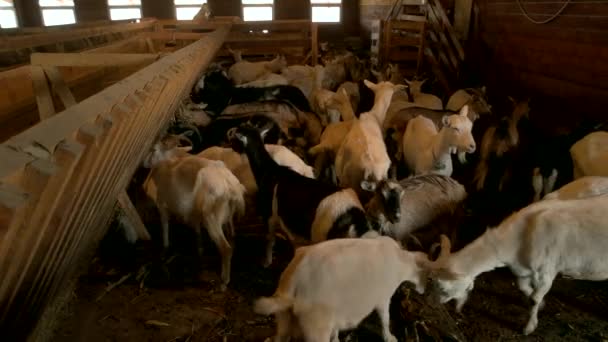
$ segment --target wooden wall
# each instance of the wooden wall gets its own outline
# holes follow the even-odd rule
[[[481,76],[490,85],[515,93],[532,95],[534,101],[555,112],[546,114],[553,117],[581,116],[608,119],[608,25],[608,3],[599,1],[573,0],[555,20],[543,25],[534,24],[524,17],[515,0],[476,0],[479,7],[479,38],[476,49],[468,52],[477,65],[481,65]],[[522,4],[533,19],[538,20],[546,19],[557,12],[564,2],[560,0],[522,0]]]

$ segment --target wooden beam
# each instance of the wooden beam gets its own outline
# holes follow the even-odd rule
[[[316,66],[318,62],[318,45],[319,47],[318,40],[318,24],[316,23],[312,23],[311,37],[312,43],[311,41],[312,61],[312,66]]]
[[[31,56],[31,64],[45,66],[87,67],[100,66],[119,66],[143,63],[150,63],[160,58],[161,54],[144,54],[122,53],[33,53]]]
[[[471,14],[473,0],[455,0],[454,21],[454,28],[456,32],[462,40],[467,40],[469,31]]]
[[[122,191],[118,197],[118,204],[126,218],[132,226],[137,234],[138,239],[148,241],[152,239],[148,231],[140,217],[135,207],[131,201],[126,191]]]
[[[63,103],[65,108],[69,108],[77,103],[75,98],[71,91],[68,87],[64,79],[62,74],[56,66],[44,66],[43,68],[52,86],[53,91],[59,96]]]
[[[39,113],[39,116],[41,121],[50,117],[55,114],[54,106],[50,90],[46,76],[43,67],[31,65],[30,70],[32,79],[32,83],[37,104]]]

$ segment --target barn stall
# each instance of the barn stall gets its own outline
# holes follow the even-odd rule
[[[284,237],[277,240],[274,264],[263,268],[264,224],[248,207],[247,217],[237,220],[231,283],[225,292],[219,291],[219,256],[212,242],[205,239],[203,261],[197,261],[191,229],[172,223],[170,250],[162,256],[159,216],[142,196],[142,163],[151,147],[162,137],[203,73],[215,62],[233,63],[231,50],[242,50],[244,59],[254,61],[270,60],[277,53],[285,54],[289,65],[326,63],[328,55],[343,53],[345,47],[356,51],[360,60],[376,57],[381,65],[399,64],[402,76],[431,79],[422,90],[440,96],[444,102],[459,88],[487,86],[489,101],[501,116],[504,97],[532,98],[530,120],[547,136],[571,132],[583,119],[602,124],[606,86],[598,57],[606,47],[602,4],[572,1],[550,22],[535,25],[526,16],[549,19],[563,3],[521,3],[528,9],[524,15],[517,2],[447,2],[434,0],[427,2],[342,1],[342,24],[319,24],[306,17],[290,17],[295,8],[308,14],[307,5],[276,4],[275,21],[243,22],[237,17],[241,5],[209,2],[216,17],[204,23],[169,19],[148,19],[124,23],[92,22],[62,27],[9,30],[3,42],[4,69],[0,77],[8,92],[1,102],[2,132],[1,202],[2,324],[10,340],[141,340],[166,341],[261,340],[274,334],[275,320],[253,313],[252,302],[259,297],[271,295],[294,251]],[[480,275],[462,313],[455,312],[452,305],[438,303],[431,292],[420,296],[407,284],[397,289],[391,301],[391,332],[401,340],[601,340],[606,339],[605,302],[608,297],[603,283],[557,278],[539,314],[539,327],[530,337],[521,334],[530,304],[518,289],[511,271],[501,269]],[[486,222],[496,221],[532,202],[525,194],[513,202],[501,199],[513,193],[490,192],[480,199],[467,187],[471,199],[458,223],[452,221],[447,226],[462,226],[469,241],[482,234]],[[382,340],[379,318],[372,314],[356,330],[344,332],[342,337],[352,340]],[[120,233],[124,226],[133,226],[140,241],[126,244]],[[470,175],[454,172],[454,177],[464,184]],[[155,14],[163,11],[144,3],[143,10]],[[478,207],[477,201],[493,201],[495,206]],[[439,234],[433,231],[431,240],[439,242]],[[328,40],[330,51],[319,45]],[[416,235],[426,248],[425,236]],[[421,249],[408,241],[407,248]],[[496,216],[485,221],[478,218]]]

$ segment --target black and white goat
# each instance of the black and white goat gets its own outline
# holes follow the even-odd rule
[[[268,224],[269,230],[265,266],[269,266],[272,262],[272,252],[275,240],[274,234],[278,226],[287,233],[291,241],[295,240],[293,233],[308,240],[318,241],[323,240],[329,237],[356,237],[369,230],[367,220],[361,204],[354,191],[342,188],[303,176],[289,168],[276,163],[264,147],[262,139],[267,130],[259,131],[252,127],[241,126],[230,132],[234,150],[247,154],[258,188],[257,208],[259,213]]]
[[[235,87],[231,81],[223,70],[214,70],[204,75],[195,86],[191,96],[193,102],[206,104],[205,110],[214,115],[220,115],[227,106],[233,104],[239,104],[258,101],[273,100],[281,100],[289,103],[302,111],[310,112],[311,110],[308,100],[298,87],[287,85],[279,85],[267,87]]]

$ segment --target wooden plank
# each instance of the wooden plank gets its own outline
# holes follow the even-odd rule
[[[32,65],[30,69],[33,87],[38,107],[39,115],[41,121],[46,119],[50,117],[55,114],[54,106],[50,90],[44,70],[42,67]]]
[[[318,24],[316,23],[312,23],[311,36],[311,44],[312,62],[312,66],[313,66],[317,65],[318,61],[318,50],[319,46],[318,39]]]
[[[414,47],[418,47],[420,44],[421,38],[419,37],[410,37],[406,36],[392,35],[390,39],[391,39],[390,43],[391,47],[405,46]]]
[[[68,87],[62,75],[57,67],[53,66],[45,66],[43,68],[52,86],[53,91],[59,96],[63,103],[65,108],[69,108],[77,103],[75,98],[71,91]]]
[[[76,66],[80,67],[103,66],[120,66],[144,63],[150,63],[160,58],[161,54],[151,54],[115,53],[32,53],[31,60],[32,65],[53,66]]]
[[[468,37],[473,0],[455,0],[454,19],[454,29],[461,39],[466,40],[468,39]]]
[[[418,50],[409,51],[405,50],[401,50],[391,49],[388,56],[388,60],[393,61],[404,61],[402,62],[411,61],[418,61],[418,58],[419,54]]]
[[[121,33],[146,30],[151,30],[154,25],[155,21],[146,19],[138,23],[134,23],[116,24],[107,26],[86,28],[82,28],[70,30],[31,35],[23,37],[8,37],[0,42],[0,51],[30,48],[43,45],[56,44],[61,42],[70,41],[92,37],[117,33]]]
[[[152,40],[153,39],[147,38],[145,40],[148,50],[148,52],[153,54],[156,53],[156,48],[155,50],[154,44]]]
[[[391,23],[391,29],[408,30],[416,31],[420,31],[424,28],[425,22],[404,21],[400,21],[392,20]]]
[[[132,226],[135,230],[140,240],[151,240],[150,234],[145,226],[138,213],[135,207],[131,201],[126,191],[122,191],[118,197],[118,201],[119,205],[127,219]]]

